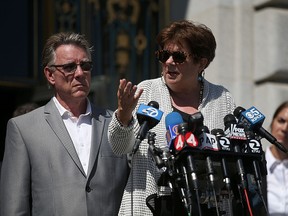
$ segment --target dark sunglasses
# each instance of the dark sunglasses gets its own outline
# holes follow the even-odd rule
[[[74,62],[69,63],[60,65],[50,65],[50,67],[54,67],[61,72],[66,73],[74,73],[76,70],[78,65],[80,66],[83,71],[91,71],[91,70],[93,66],[92,62],[90,61],[83,61],[78,64]],[[61,67],[61,71],[60,69]]]
[[[165,63],[172,55],[173,61],[177,64],[181,64],[185,62],[187,57],[187,53],[180,51],[171,52],[167,50],[159,50],[155,52],[155,54],[157,58],[160,62]],[[188,55],[189,57],[191,54]]]

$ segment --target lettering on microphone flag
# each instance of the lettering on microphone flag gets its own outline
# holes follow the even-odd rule
[[[250,129],[256,125],[262,126],[261,125],[263,124],[265,117],[258,109],[253,106],[252,107],[248,109],[241,113],[241,115],[239,121],[240,122],[246,127]]]
[[[227,137],[221,136],[218,140],[219,145],[221,149],[222,150],[226,151],[230,151],[231,150],[230,147],[230,141]]]
[[[198,140],[194,134],[192,132],[188,131],[185,135],[185,140],[188,146],[193,147],[197,147],[199,142],[198,141]]]
[[[169,149],[174,149],[174,140],[178,134],[178,125],[182,123],[183,123],[183,119],[181,115],[177,112],[172,112],[168,114],[165,119],[166,131],[166,138]]]
[[[160,121],[162,117],[163,113],[162,111],[158,110],[158,109],[144,104],[140,104],[140,105],[137,111],[138,114],[144,115],[148,117],[152,118],[158,121]]]
[[[199,137],[200,144],[201,144],[199,148],[205,150],[210,150],[217,151],[219,150],[216,137],[215,135],[207,133],[202,133]]]
[[[184,147],[188,146],[189,147],[193,147],[193,148],[197,147],[199,142],[197,138],[193,133],[188,131],[185,135],[181,134],[178,134],[175,139],[174,144],[175,150],[177,151],[181,151]]]
[[[243,140],[247,140],[247,138],[243,127],[237,127],[237,125],[235,124],[231,124],[229,128],[226,131],[225,129],[225,134],[228,138],[233,139]]]
[[[185,138],[184,135],[180,134],[178,134],[175,139],[174,146],[175,150],[177,151],[181,151],[184,147],[185,142]]]
[[[175,139],[178,134],[178,124],[174,125],[168,125],[166,133],[166,139],[170,147],[172,140],[173,142],[174,137]]]
[[[247,145],[245,150],[244,151],[248,153],[253,153],[258,154],[262,153],[262,148],[261,144],[258,140],[254,139],[251,139]]]

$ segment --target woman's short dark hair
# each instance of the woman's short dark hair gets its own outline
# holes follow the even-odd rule
[[[188,44],[190,51],[193,57],[194,61],[199,62],[201,58],[206,58],[208,61],[207,67],[213,60],[215,56],[216,45],[216,41],[211,29],[206,26],[206,25],[185,20],[180,20],[182,21],[177,21],[173,22],[168,26],[161,30],[156,39],[157,42],[163,50],[164,45],[170,42],[175,42],[180,44],[184,42]]]

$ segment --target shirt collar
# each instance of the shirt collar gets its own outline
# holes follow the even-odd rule
[[[66,116],[69,117],[67,116],[72,116],[72,113],[63,107],[59,102],[55,96],[54,95],[53,100],[56,106],[59,111],[62,118]],[[87,99],[87,104],[86,111],[85,113],[80,115],[81,116],[86,116],[91,115],[92,111],[91,104],[88,98]]]
[[[272,153],[270,149],[270,148],[269,146],[266,150],[266,155],[265,155],[267,163],[267,169],[271,172],[269,173],[273,173],[277,166],[281,164],[283,164],[287,169],[288,167],[288,160],[286,159],[282,161],[275,158]]]

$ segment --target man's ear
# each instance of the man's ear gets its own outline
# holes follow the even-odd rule
[[[54,85],[55,83],[54,75],[54,71],[53,71],[48,67],[46,66],[44,69],[44,74],[47,80],[50,85]]]

